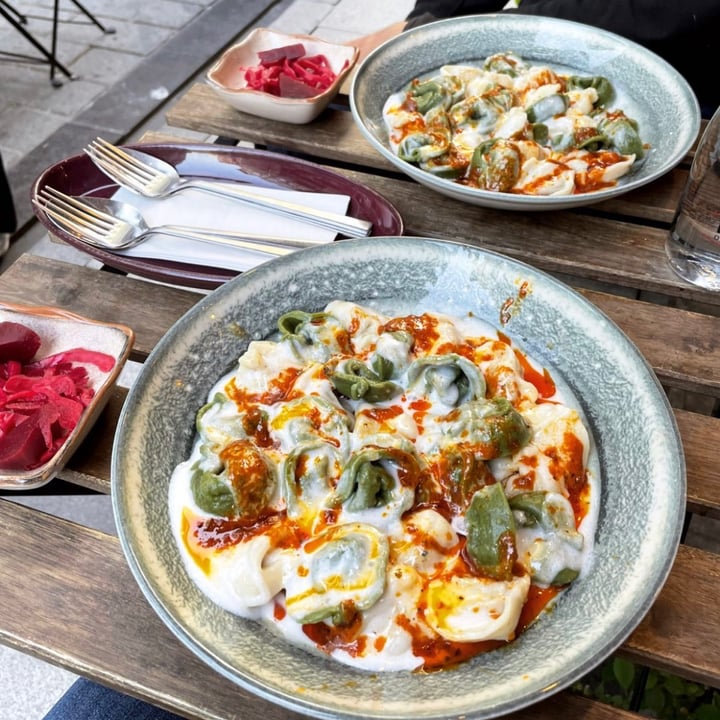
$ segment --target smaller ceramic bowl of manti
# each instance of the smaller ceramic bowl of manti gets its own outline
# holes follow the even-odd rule
[[[681,162],[695,142],[700,125],[699,103],[685,79],[662,58],[626,38],[585,24],[553,18],[504,14],[489,14],[439,20],[404,32],[377,47],[356,67],[349,96],[350,108],[359,130],[377,152],[404,174],[441,194],[472,204],[506,210],[537,211],[575,208],[614,198],[656,180]]]

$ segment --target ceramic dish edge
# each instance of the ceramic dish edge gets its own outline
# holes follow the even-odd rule
[[[677,551],[685,505],[685,466],[676,424],[663,390],[639,351],[605,315],[574,290],[521,262],[452,242],[417,238],[383,238],[381,244],[354,240],[298,253],[255,269],[211,294],[180,319],[152,352],[122,411],[112,457],[112,499],[121,542],[133,574],[151,605],[182,642],[218,672],[261,697],[315,717],[370,718],[439,718],[457,714],[479,719],[496,717],[532,704],[569,685],[614,651],[640,622],[661,589]],[[209,367],[206,360],[196,359],[190,369],[179,344],[194,358],[200,348],[215,361],[211,375],[214,380],[234,361],[247,341],[268,335],[278,314],[292,308],[317,309],[336,296],[376,305],[382,297],[406,308],[420,306],[452,313],[472,311],[499,326],[499,306],[507,296],[518,297],[519,282],[530,283],[531,288],[504,329],[520,346],[561,374],[582,403],[598,447],[603,484],[596,557],[590,573],[570,589],[553,611],[506,648],[474,659],[451,672],[419,676],[411,674],[368,675],[294,648],[250,621],[242,621],[211,606],[185,578],[169,529],[150,534],[148,523],[167,524],[164,493],[172,466],[189,452],[195,410],[204,403]],[[173,458],[158,460],[155,443],[144,431],[158,432]],[[172,381],[175,385],[156,410],[144,401]],[[554,339],[533,337],[533,328],[541,321],[556,332]],[[626,431],[628,422],[638,426],[638,438]],[[172,427],[162,428],[162,415],[172,416]],[[188,431],[177,433],[178,422],[187,424]],[[232,330],[222,319],[232,313]],[[305,282],[319,273],[316,283]],[[203,388],[196,382],[204,373]],[[393,267],[398,273],[380,273]]]

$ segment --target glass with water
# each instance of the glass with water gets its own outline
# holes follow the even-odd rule
[[[720,107],[709,123],[699,142],[687,182],[666,243],[666,252],[673,270],[687,281],[710,290],[720,290]]]

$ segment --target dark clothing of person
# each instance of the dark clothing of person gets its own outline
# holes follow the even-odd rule
[[[718,42],[720,35],[720,0],[671,0],[665,3],[654,0],[523,0],[517,9],[503,9],[506,0],[418,0],[407,18],[411,27],[438,19],[467,15],[502,12],[544,16],[580,22],[615,33],[638,43],[665,59],[687,80],[698,98],[704,117],[710,117],[720,104],[720,85],[714,76],[713,69],[717,66]]]
[[[0,157],[0,233],[11,233],[15,232],[17,223],[13,199],[8,180],[5,172],[1,154]]]
[[[83,678],[78,678],[52,709],[45,716],[43,720],[183,720],[179,716]]]

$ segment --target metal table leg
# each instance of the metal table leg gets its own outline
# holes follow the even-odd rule
[[[0,14],[28,40],[46,59],[44,60],[16,53],[1,53],[9,56],[42,62],[47,62],[50,66],[50,80],[54,86],[58,86],[62,83],[54,77],[56,68],[69,79],[75,79],[72,74],[56,57],[58,7],[59,0],[54,0],[52,42],[52,47],[50,51],[29,33],[24,26],[28,20],[5,2],[0,3]]]
[[[4,17],[14,27],[44,56],[45,60],[22,54],[0,51],[0,54],[38,62],[46,62],[50,67],[50,82],[56,87],[62,84],[56,77],[56,71],[59,71],[69,79],[75,79],[74,75],[57,59],[57,41],[59,18],[59,0],[53,1],[51,47],[50,51],[34,37],[25,27],[28,21],[27,17],[17,10],[6,0],[0,0],[0,16]],[[78,0],[70,0],[74,5],[95,25],[105,34],[115,34],[115,28],[106,26]]]

